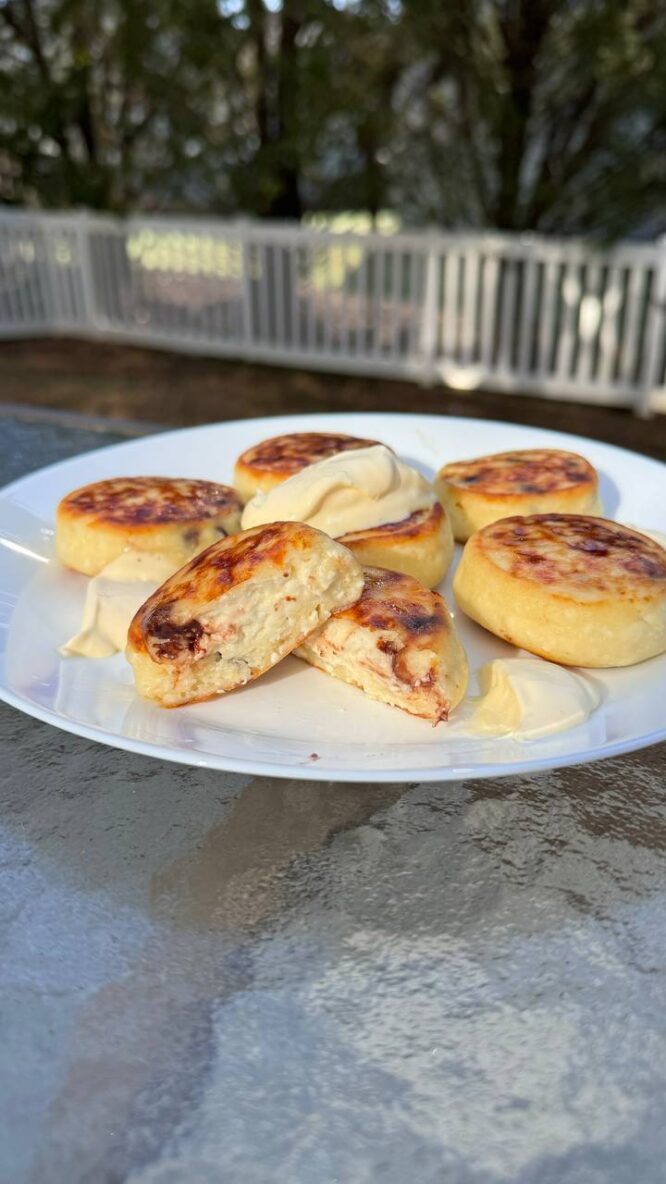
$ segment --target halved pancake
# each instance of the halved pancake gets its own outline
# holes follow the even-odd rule
[[[175,567],[220,538],[240,530],[241,503],[235,490],[228,486],[202,480],[155,477],[119,477],[90,484],[73,491],[61,500],[56,510],[56,554],[61,563],[87,575],[95,575],[127,549],[160,554],[172,561]]]
[[[598,476],[592,465],[578,454],[552,449],[532,449],[500,453],[445,465],[437,474],[435,485],[440,500],[449,513],[455,538],[464,542],[476,530],[504,517],[552,512],[586,514],[600,514],[601,508],[598,493]]]
[[[301,523],[276,523],[257,527],[214,544],[169,578],[140,608],[129,627],[127,651],[139,693],[163,706],[175,706],[219,695],[246,684],[277,663],[336,610],[353,604],[363,589],[362,569],[349,551],[319,531]]]
[[[466,656],[443,598],[408,575],[377,568],[364,567],[365,585],[361,596],[354,605],[336,613],[298,648],[296,655],[335,677],[360,688],[370,697],[437,723],[448,718],[449,713],[463,698],[469,680]]]
[[[466,545],[454,579],[454,593],[462,610],[496,635],[513,644],[561,664],[595,667],[626,666],[666,651],[666,550],[640,533],[605,519],[573,515],[547,514],[503,519],[475,533]]]
[[[259,491],[265,492],[310,465],[341,452],[368,447],[378,442],[339,433],[301,432],[281,435],[264,440],[248,449],[238,458],[234,471],[234,483],[243,501],[247,502]]]
[[[338,540],[350,549],[361,563],[368,566],[386,568],[415,578],[428,588],[435,588],[444,577],[452,557],[454,545],[453,535],[447,514],[438,501],[429,508],[417,511],[402,521],[340,536]]]

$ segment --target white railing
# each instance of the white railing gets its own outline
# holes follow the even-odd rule
[[[634,407],[641,414],[666,409],[666,240],[648,244],[623,243],[602,250],[582,241],[487,233],[333,234],[288,224],[207,221],[136,216],[122,221],[102,214],[0,213],[0,337],[44,334],[91,335],[111,340],[338,371],[443,382],[459,389],[488,388]]]

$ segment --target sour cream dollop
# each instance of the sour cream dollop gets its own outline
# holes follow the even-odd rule
[[[93,658],[107,657],[125,648],[129,626],[135,613],[145,601],[175,570],[174,562],[162,555],[130,550],[120,555],[89,581],[87,589],[80,631],[59,650],[65,656],[81,656]]]
[[[260,492],[246,505],[242,519],[242,529],[278,521],[295,521],[304,522],[336,538],[355,531],[369,529],[404,520],[417,511],[428,508],[436,502],[436,495],[432,487],[420,473],[403,462],[383,445],[375,445],[367,448],[341,453],[309,466],[267,492]]]
[[[574,727],[585,721],[599,705],[601,696],[592,682],[571,670],[543,660],[519,657],[492,660],[479,671],[480,696],[475,702],[475,710],[467,725],[472,734],[498,736],[511,735],[514,739],[531,740]]]

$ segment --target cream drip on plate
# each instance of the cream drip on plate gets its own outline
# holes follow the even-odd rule
[[[81,656],[95,658],[107,657],[125,648],[128,628],[135,613],[145,601],[175,570],[174,562],[162,555],[129,550],[115,559],[90,580],[87,589],[80,631],[59,649],[64,656]]]
[[[586,721],[601,702],[601,697],[592,681],[569,669],[541,659],[516,657],[491,661],[481,668],[479,675],[480,697],[471,701],[474,708],[472,716],[465,722],[465,731],[474,735],[493,736],[508,736],[520,740],[532,740],[574,727]]]
[[[403,462],[382,444],[338,454],[310,466],[268,491],[259,493],[246,505],[242,519],[242,529],[278,521],[302,521],[336,538],[355,531],[369,529],[404,520],[417,511],[428,508],[436,502],[436,495],[432,487],[420,473]]]

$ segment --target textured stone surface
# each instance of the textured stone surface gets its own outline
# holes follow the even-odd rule
[[[661,1184],[666,1156],[663,1104],[666,1073],[665,1005],[666,751],[663,746],[608,762],[538,776],[482,782],[399,786],[318,784],[243,777],[172,765],[92,744],[0,707],[1,785],[0,848],[0,1180],[12,1184],[406,1184]],[[13,433],[27,469],[61,456],[68,439],[24,424]],[[68,428],[70,452],[87,446],[87,439]]]
[[[129,435],[137,435],[114,425],[114,429],[87,420],[83,417],[62,416],[47,412],[40,415],[38,409],[30,409],[18,414],[7,410],[0,405],[0,428],[2,432],[2,460],[0,468],[0,484],[4,485],[21,476],[42,466],[63,460],[73,455],[127,440]],[[74,427],[75,419],[81,421]]]

